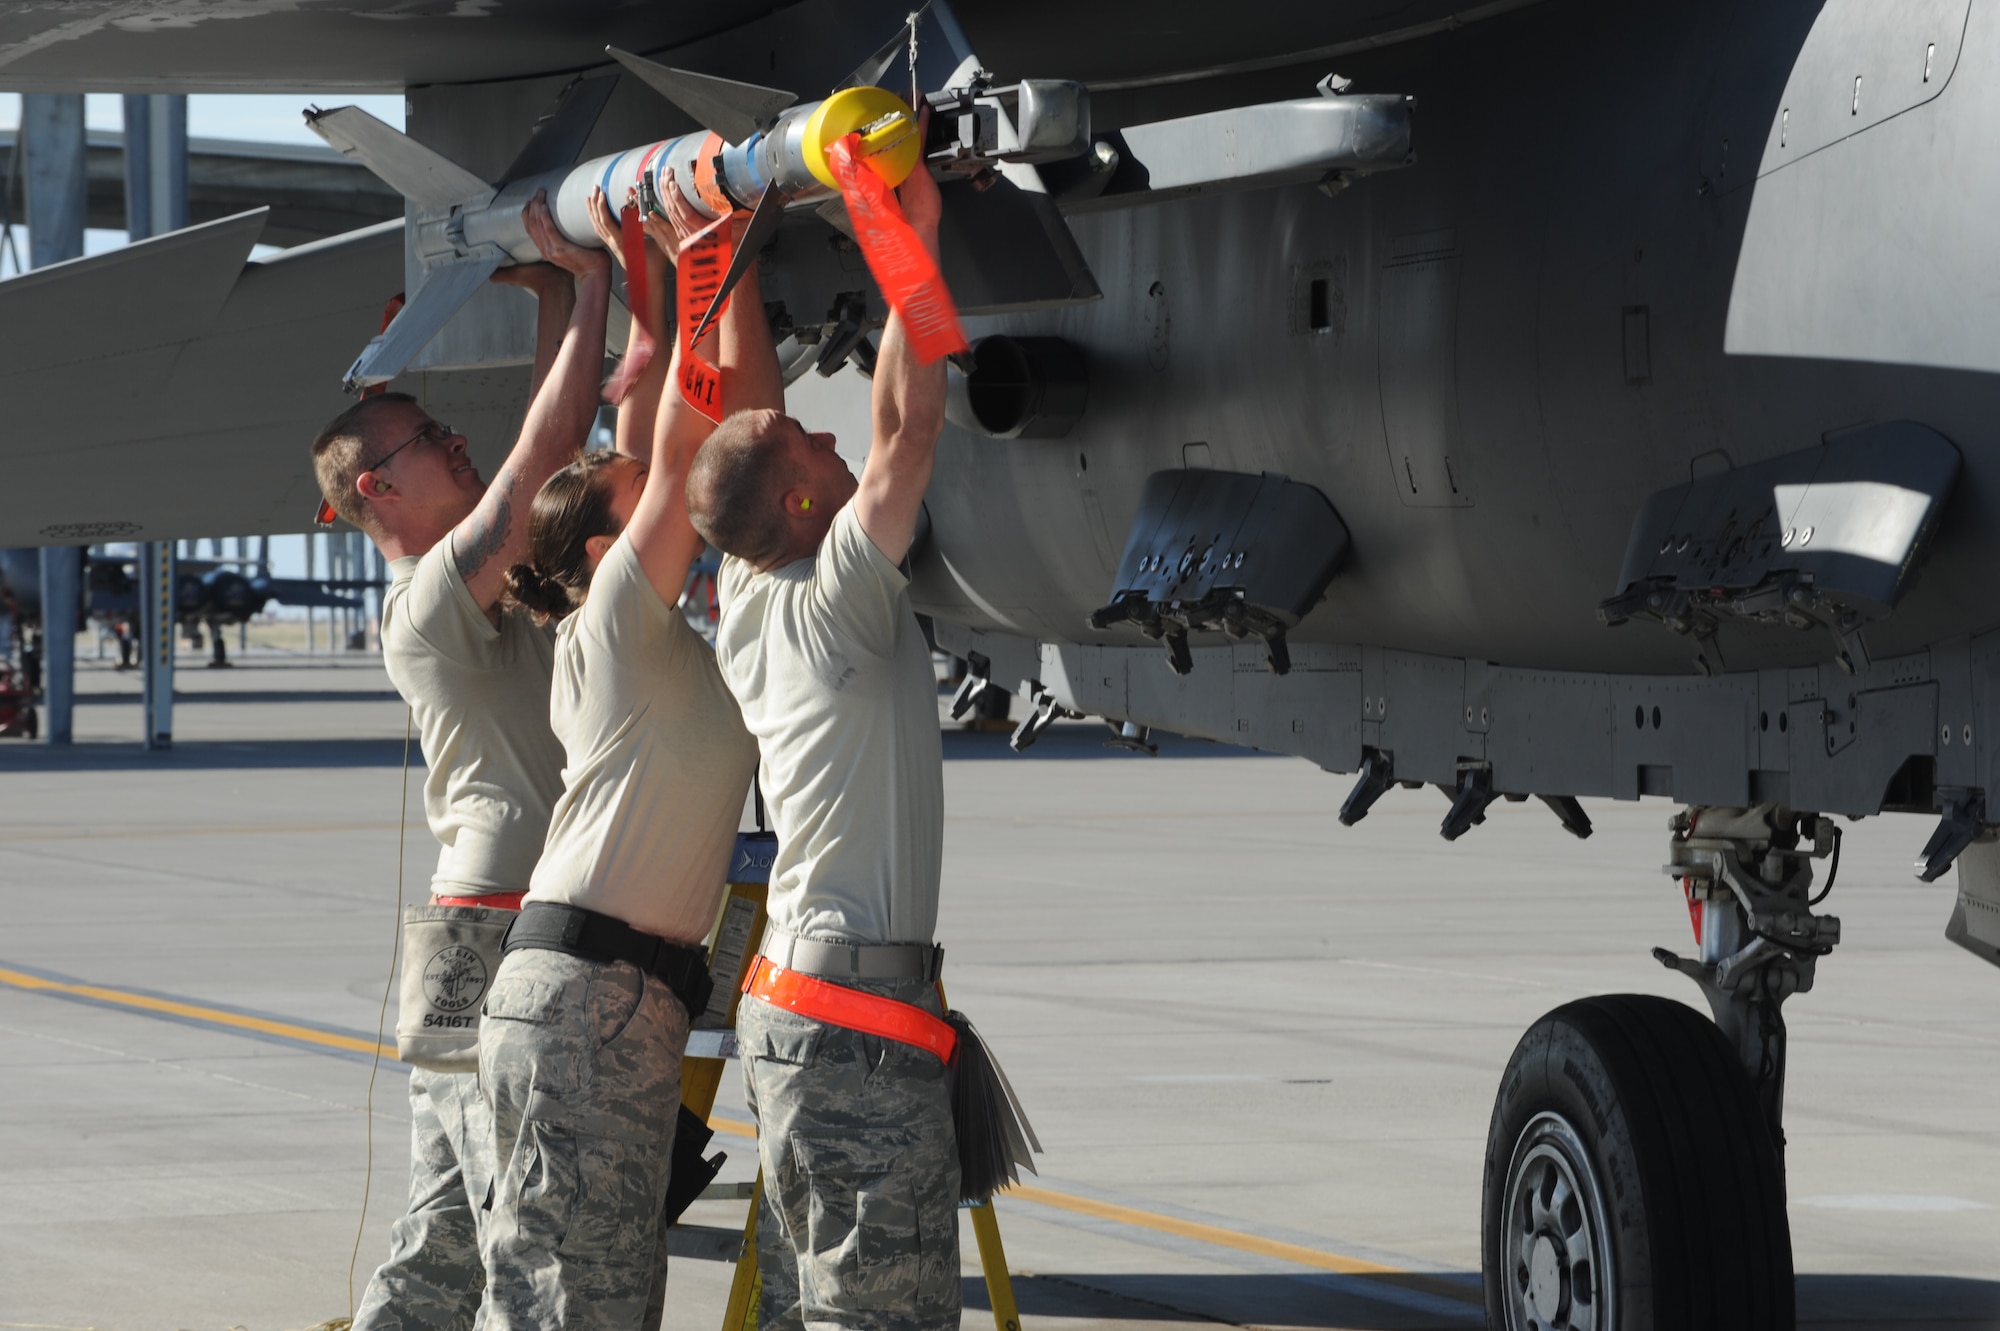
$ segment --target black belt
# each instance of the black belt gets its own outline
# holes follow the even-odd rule
[[[714,987],[703,951],[632,928],[620,919],[584,908],[554,902],[528,901],[511,925],[502,944],[502,955],[526,948],[552,950],[601,962],[627,962],[667,984],[692,1019],[706,1010]]]

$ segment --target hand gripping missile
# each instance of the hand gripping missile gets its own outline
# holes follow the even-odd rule
[[[850,132],[860,135],[862,158],[893,188],[928,157],[933,169],[973,173],[999,163],[1048,161],[1085,152],[1090,143],[1087,93],[1081,85],[1048,80],[992,91],[977,82],[976,62],[967,62],[962,86],[927,97],[935,109],[928,154],[911,107],[894,93],[865,82],[802,105],[789,92],[673,69],[615,49],[609,54],[707,128],[576,164],[575,159],[610,94],[616,76],[577,80],[556,100],[500,183],[492,184],[355,107],[306,111],[306,123],[334,148],[365,165],[408,199],[411,251],[423,274],[415,294],[393,323],[363,351],[345,376],[348,392],[393,379],[500,266],[539,260],[520,215],[537,191],[546,189],[557,228],[575,244],[599,245],[586,208],[592,188],[602,188],[614,211],[635,193],[641,206],[663,211],[663,190],[675,187],[705,217],[749,209],[753,217],[707,318],[712,320],[729,291],[776,229],[786,208],[822,204],[839,192],[825,152]]]

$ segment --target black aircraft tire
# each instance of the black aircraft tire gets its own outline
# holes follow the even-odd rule
[[[1504,1074],[1491,1121],[1485,1159],[1482,1252],[1488,1322],[1493,1331],[1790,1331],[1794,1324],[1793,1267],[1782,1170],[1750,1085],[1722,1034],[1705,1016],[1676,1001],[1645,995],[1605,995],[1572,1002],[1545,1015],[1521,1039]]]

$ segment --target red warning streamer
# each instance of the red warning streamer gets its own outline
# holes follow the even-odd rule
[[[860,135],[855,132],[837,141],[827,149],[827,161],[838,183],[860,247],[871,272],[892,309],[902,316],[905,332],[920,363],[927,364],[968,347],[953,301],[936,262],[907,221],[889,185],[859,156]]]
[[[731,262],[733,218],[726,214],[682,242],[677,267],[678,325],[678,353],[680,357],[680,391],[687,402],[713,422],[722,420],[724,405],[720,368],[697,351],[692,336],[712,303]],[[701,345],[712,346],[717,333],[713,327]],[[728,309],[726,300],[717,318]]]
[[[650,307],[650,279],[646,240],[639,207],[627,204],[620,213],[620,244],[626,275],[626,296],[637,330],[616,372],[604,388],[603,399],[614,405],[622,403],[656,353],[658,337],[656,319]]]

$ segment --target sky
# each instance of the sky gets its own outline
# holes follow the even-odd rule
[[[403,124],[403,98],[398,95],[356,95],[349,93],[315,93],[309,90],[293,94],[255,95],[192,95],[189,99],[189,132],[192,137],[233,138],[277,142],[316,144],[322,142],[303,125],[300,111],[311,102],[326,108],[353,103],[400,129]],[[122,124],[122,99],[115,94],[90,94],[86,96],[86,123],[92,128],[119,129]],[[20,95],[0,93],[0,129],[18,126]]]
[[[303,125],[301,110],[314,102],[325,108],[355,103],[399,130],[403,125],[404,102],[400,95],[359,96],[348,93],[321,93],[305,90],[295,94],[257,95],[191,95],[189,99],[189,132],[191,138],[220,138],[316,145],[322,142]],[[279,577],[305,575],[305,535],[275,536],[272,542],[272,572]],[[86,123],[89,128],[122,129],[122,99],[114,94],[91,94],[86,96]],[[123,231],[92,229],[86,233],[85,254],[99,254],[126,244],[127,238]],[[0,128],[13,129],[19,125],[20,95],[0,93]],[[25,227],[15,229],[15,241],[23,257],[27,254]],[[317,563],[322,571],[327,566],[323,546]],[[207,558],[211,546],[203,540],[199,553]],[[3,271],[11,275],[11,263]]]
[[[324,146],[305,126],[300,112],[310,103],[326,107],[355,104],[400,130],[404,123],[404,101],[400,95],[361,95],[304,91],[296,94],[248,95],[190,95],[189,100],[189,135],[194,138],[222,138]],[[122,98],[114,94],[86,94],[86,124],[90,129],[122,129]],[[123,231],[90,229],[85,236],[85,255],[96,255],[121,246],[127,241]],[[0,94],[0,130],[17,128],[20,115],[20,94]],[[15,228],[15,244],[25,257],[25,227]],[[258,254],[272,252],[268,247],[259,247]],[[13,275],[10,262],[4,272]]]

